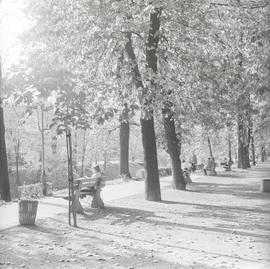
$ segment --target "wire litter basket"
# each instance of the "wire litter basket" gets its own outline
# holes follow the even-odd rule
[[[37,200],[20,200],[18,204],[19,206],[19,223],[22,225],[33,225],[35,222],[37,212],[38,202]]]

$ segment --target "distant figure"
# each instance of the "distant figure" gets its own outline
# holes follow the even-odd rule
[[[216,162],[215,164],[215,160],[212,156],[212,158],[210,157],[209,156],[208,161],[204,169],[204,175],[207,175],[207,171],[209,171],[209,175],[211,175],[212,176],[217,174],[215,170]]]
[[[182,166],[184,178],[186,184],[191,183],[192,183],[190,176],[190,165],[187,161],[186,163],[184,159],[182,162]]]
[[[102,177],[102,173],[100,169],[99,165],[95,165],[97,166],[93,167],[93,173],[91,177],[98,177],[98,176]]]
[[[204,167],[204,175],[207,175],[207,170],[210,170],[211,165],[211,161],[212,162],[210,157],[209,156],[207,163]]]
[[[191,169],[191,170],[193,173],[196,169],[197,162],[197,158],[195,153],[193,150],[193,153],[190,159]]]

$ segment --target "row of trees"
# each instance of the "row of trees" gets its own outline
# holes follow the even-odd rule
[[[186,141],[196,125],[202,126],[208,136],[209,151],[212,156],[210,133],[216,130],[224,130],[228,135],[229,146],[234,127],[238,129],[238,168],[249,168],[249,149],[254,143],[254,134],[269,128],[269,105],[259,102],[259,96],[269,96],[269,27],[267,19],[269,4],[265,1],[226,1],[218,3],[209,0],[175,1],[146,1],[138,0],[122,1],[110,0],[104,1],[40,0],[31,2],[29,17],[35,22],[30,32],[24,36],[25,51],[20,67],[16,67],[9,82],[13,92],[29,105],[33,102],[33,94],[37,93],[46,99],[54,95],[54,126],[88,129],[97,123],[101,124],[113,118],[119,119],[120,135],[120,173],[129,176],[128,158],[129,132],[131,124],[138,124],[137,118],[139,114],[146,175],[146,200],[161,201],[158,169],[156,137],[170,155],[173,174],[173,187],[182,190],[186,188],[182,172],[180,156],[182,144]]]

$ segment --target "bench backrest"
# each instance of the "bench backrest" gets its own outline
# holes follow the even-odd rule
[[[74,186],[78,188],[82,188],[84,185],[84,187],[89,186],[94,186],[100,184],[100,177],[81,177],[83,178],[74,179]],[[101,185],[105,185],[105,181],[103,177],[101,180]]]

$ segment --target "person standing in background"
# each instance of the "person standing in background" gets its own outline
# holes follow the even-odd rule
[[[197,158],[194,150],[193,153],[190,159],[191,169],[193,173],[196,169],[197,162]]]

